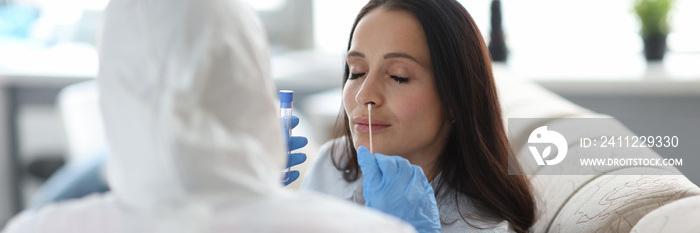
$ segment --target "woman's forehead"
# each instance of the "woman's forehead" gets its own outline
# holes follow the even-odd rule
[[[357,25],[353,34],[350,51],[354,51],[362,53],[368,57],[383,56],[388,53],[406,53],[417,59],[421,65],[430,65],[428,47],[422,26],[416,17],[407,11],[397,10],[392,10],[388,11],[382,8],[378,8],[371,11],[360,20]]]

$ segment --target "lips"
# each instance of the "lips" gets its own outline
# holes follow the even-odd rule
[[[354,118],[353,121],[355,123],[354,128],[356,132],[361,133],[369,133],[369,129],[370,127],[369,122],[369,118],[363,117],[357,117],[359,118]],[[373,134],[379,132],[383,131],[391,126],[392,125],[388,123],[377,119],[372,118],[372,124],[371,126]]]

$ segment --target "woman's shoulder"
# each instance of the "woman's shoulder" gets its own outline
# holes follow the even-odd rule
[[[515,232],[510,226],[508,221],[497,219],[476,200],[466,195],[460,193],[449,187],[445,187],[438,191],[437,200],[442,226],[443,232],[506,232]],[[435,181],[439,180],[441,175],[438,175]],[[435,189],[435,183],[431,183]]]
[[[494,218],[487,212],[477,207],[474,201],[468,198],[460,199],[460,206],[455,201],[455,199],[438,201],[438,203],[442,224],[442,228],[443,232],[470,232],[474,231],[481,232],[515,232],[510,226],[508,221]]]
[[[344,152],[343,150],[345,145],[344,145],[346,141],[345,137],[338,137],[340,138],[335,138],[328,141],[323,144],[319,149],[316,160],[314,162],[318,161],[320,162],[331,163],[331,164],[339,162],[345,158],[345,156],[341,156]]]
[[[347,182],[343,177],[343,171],[337,168],[335,164],[341,164],[345,162],[346,156],[340,156],[344,154],[345,142],[345,137],[330,140],[321,146],[317,155],[309,167],[301,183],[300,190],[311,190],[347,199],[352,197],[353,192],[357,187],[358,181]]]
[[[343,148],[344,137],[342,138],[338,138],[332,139],[323,144],[319,149],[317,154],[311,164],[303,181],[303,183],[307,183],[307,181],[316,180],[313,178],[316,178],[315,173],[321,172],[322,173],[340,173],[340,170],[336,168],[335,164],[339,164],[345,156],[341,156],[343,152],[341,148]]]

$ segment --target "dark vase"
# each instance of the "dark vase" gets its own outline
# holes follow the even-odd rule
[[[666,50],[666,35],[652,35],[644,39],[644,52],[645,56],[648,61],[658,61],[663,60],[664,55]]]
[[[501,4],[500,0],[492,0],[491,7],[491,26],[490,41],[488,47],[492,60],[498,62],[503,62],[507,60],[508,50],[505,41],[503,29],[502,24],[502,19]]]

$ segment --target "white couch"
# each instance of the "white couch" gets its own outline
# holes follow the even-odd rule
[[[589,171],[582,175],[530,175],[536,194],[538,210],[538,218],[531,232],[631,232],[700,232],[700,224],[697,220],[700,214],[700,189],[674,168],[636,167],[627,167],[614,170],[601,170],[595,175]],[[515,79],[502,70],[497,68],[495,74],[499,91],[499,97],[506,118],[548,118],[552,121],[558,121],[550,118],[594,118],[609,117],[580,107],[529,81]],[[530,131],[544,122],[534,122],[527,132],[509,132],[509,135],[519,135],[509,138],[512,148],[519,152],[516,156],[529,156],[525,144]],[[611,135],[627,129],[620,124],[603,130],[579,125],[577,131],[589,137]],[[633,151],[637,157],[657,158],[660,156],[648,148],[638,148]],[[612,152],[609,156],[614,158],[630,152],[620,149]],[[545,174],[545,169],[524,165],[526,169],[535,169],[534,174]],[[569,152],[582,149],[570,146]]]

